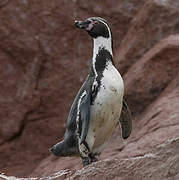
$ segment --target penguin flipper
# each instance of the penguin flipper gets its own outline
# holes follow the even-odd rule
[[[85,140],[87,135],[89,126],[90,114],[91,97],[91,88],[90,88],[86,90],[86,94],[85,94],[83,98],[82,96],[82,100],[79,107],[80,114],[79,115],[81,123],[81,131],[80,144],[84,143]]]
[[[119,121],[121,126],[122,132],[122,137],[123,139],[127,139],[130,135],[132,130],[132,123],[131,112],[127,104],[123,98],[123,102],[121,114]]]

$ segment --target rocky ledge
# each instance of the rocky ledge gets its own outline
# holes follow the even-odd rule
[[[162,144],[158,145],[151,151],[144,154],[128,158],[108,158],[104,160],[94,163],[94,164],[77,171],[65,170],[60,171],[48,176],[39,178],[24,178],[8,177],[0,173],[0,178],[10,180],[61,180],[63,179],[68,180],[72,179],[77,180],[90,180],[99,179],[106,180],[110,179],[119,180],[135,180],[133,179],[142,180],[148,179],[153,180],[163,179],[166,180],[177,180],[179,177],[179,138],[168,140]]]

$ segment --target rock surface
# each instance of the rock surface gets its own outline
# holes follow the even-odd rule
[[[157,98],[168,85],[171,81],[177,77],[179,62],[178,58],[179,56],[179,35],[172,35],[167,38],[162,40],[158,43],[140,58],[128,71],[124,76],[124,80],[126,88],[125,91],[125,95],[133,109],[132,110],[134,114],[140,113],[153,101]]]
[[[160,179],[169,180],[177,180],[179,177],[179,152],[178,154],[179,148],[179,138],[171,139],[157,146],[149,152],[145,154],[134,157],[126,158],[110,158],[94,163],[94,164],[77,171],[76,172],[68,170],[64,171],[60,171],[51,175],[40,178],[43,180],[48,179],[61,180],[65,179],[66,180],[89,180],[98,179],[106,180],[110,179],[119,180],[131,180],[135,179],[140,180],[156,180]],[[8,177],[0,173],[0,178],[4,179],[19,180],[15,177]],[[23,180],[29,179],[30,180],[38,180],[38,178],[24,178]]]
[[[158,146],[152,151],[143,155],[138,156],[124,159],[112,158],[114,159],[107,159],[103,161],[98,162],[93,165],[78,171],[68,179],[81,180],[88,180],[99,179],[106,180],[110,179],[119,180],[133,180],[135,179],[140,180],[144,180],[148,179],[153,180],[157,180],[161,179],[168,180],[177,180],[179,177],[179,152],[178,154],[179,146],[179,139],[175,139],[167,142]]]
[[[145,53],[151,48],[158,42],[162,39],[167,37],[171,34],[175,34],[179,33],[179,1],[161,0],[148,0],[133,19],[131,23],[128,31],[122,42],[119,50],[117,55],[120,73],[124,74],[129,69],[131,65],[138,61],[143,55]]]
[[[161,0],[124,0],[99,1],[95,3],[91,1],[87,3],[81,0],[68,3],[64,0],[45,1],[41,0],[21,1],[17,0],[11,1],[5,0],[0,2],[0,89],[0,171],[10,176],[27,177],[45,177],[42,179],[89,179],[101,177],[105,179],[120,179],[124,180],[141,179],[179,179],[179,161],[178,152],[179,146],[179,73],[179,1]],[[120,140],[120,130],[117,129],[109,144],[108,148],[102,154],[98,163],[82,169],[80,158],[75,157],[63,158],[57,158],[49,154],[48,149],[63,137],[66,119],[73,99],[88,72],[89,62],[92,52],[90,39],[85,32],[79,32],[73,25],[75,19],[84,19],[91,16],[101,16],[109,21],[113,30],[114,40],[115,61],[119,70],[123,75],[125,86],[125,96],[133,114],[133,129],[131,137],[125,141]],[[4,175],[0,175],[2,179],[11,178]]]

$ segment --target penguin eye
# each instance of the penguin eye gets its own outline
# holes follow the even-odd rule
[[[89,24],[93,21],[90,20],[86,20],[86,23]]]
[[[97,21],[92,20],[90,19],[91,20],[86,20],[86,22],[88,25],[88,27],[86,29],[88,32],[92,30]]]

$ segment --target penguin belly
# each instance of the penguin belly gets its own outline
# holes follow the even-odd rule
[[[86,140],[87,143],[92,154],[100,154],[101,152],[104,148],[115,129],[120,117],[122,106],[123,95],[124,89],[123,81],[121,76],[115,67],[111,64],[104,70],[100,86],[99,91],[94,102],[91,106],[90,120],[88,132]]]

